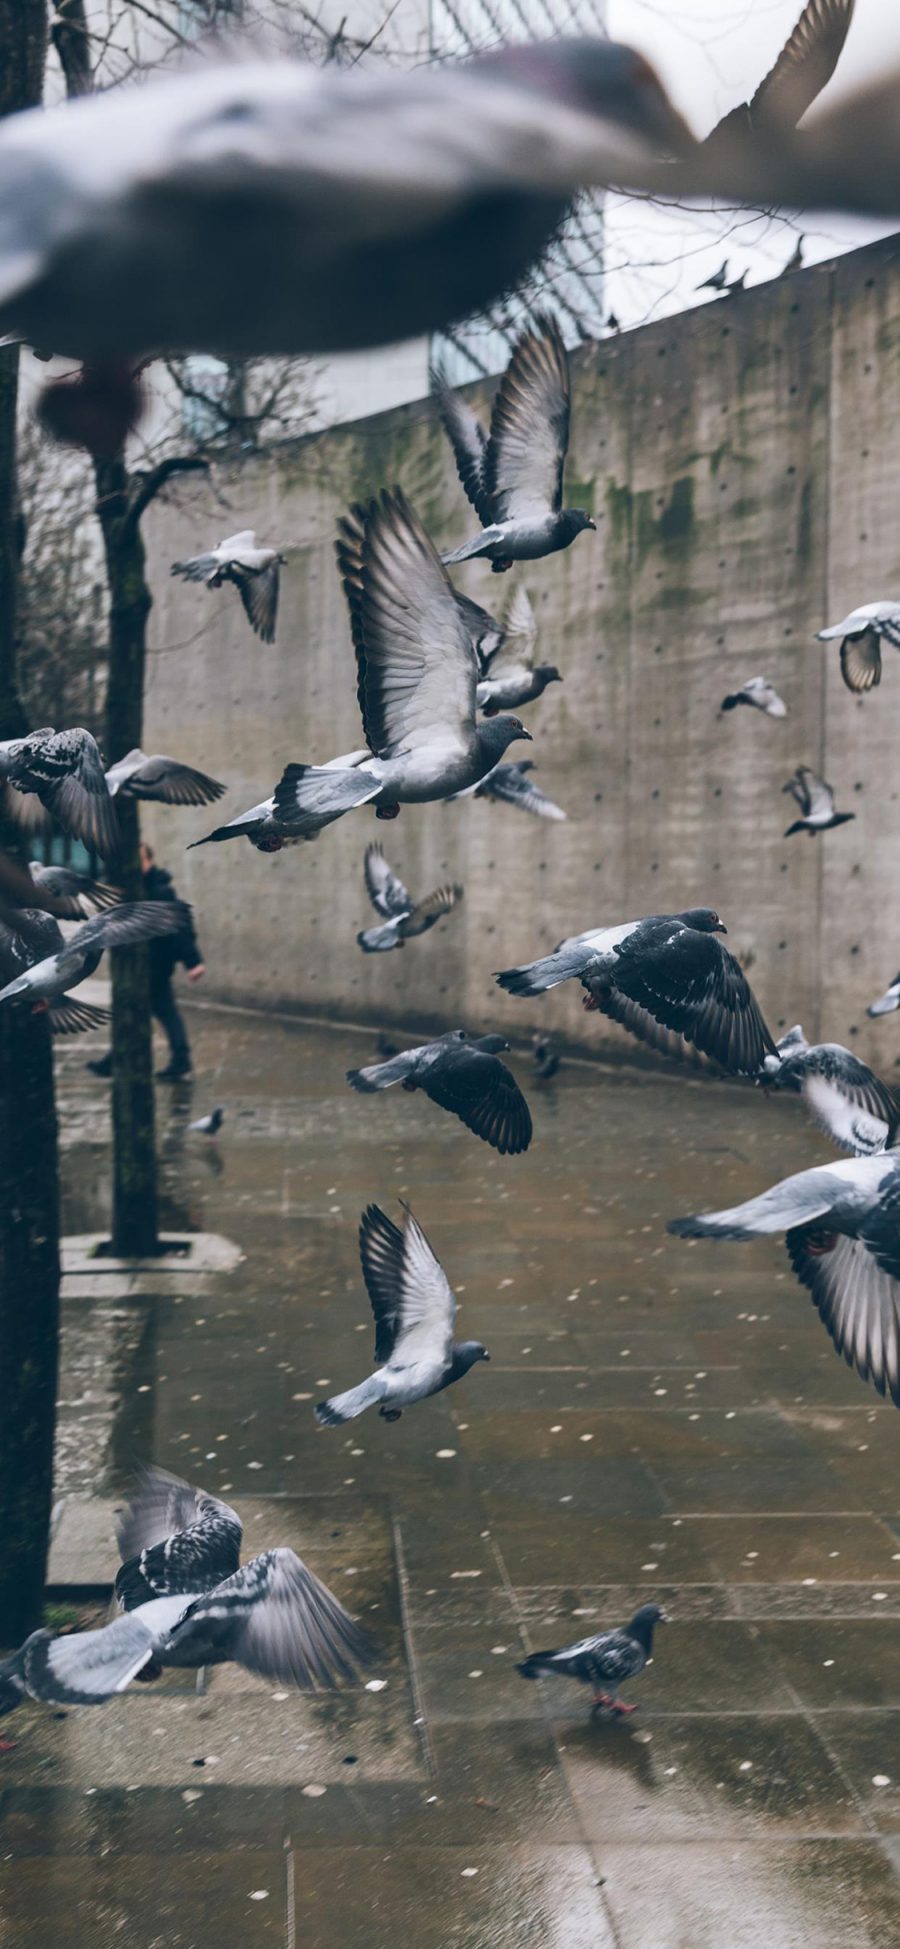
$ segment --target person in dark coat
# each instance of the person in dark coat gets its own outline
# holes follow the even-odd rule
[[[152,1014],[162,1027],[168,1039],[170,1052],[168,1064],[156,1073],[159,1079],[174,1081],[192,1075],[192,1059],[185,1026],[172,989],[172,977],[179,962],[186,968],[188,981],[195,982],[204,976],[205,967],[192,923],[181,932],[152,939],[148,943],[150,970],[150,997]],[[142,899],[173,901],[177,898],[171,874],[156,864],[153,848],[141,841],[140,852],[143,880]],[[113,1072],[111,1051],[104,1057],[87,1065],[96,1074],[107,1077]]]

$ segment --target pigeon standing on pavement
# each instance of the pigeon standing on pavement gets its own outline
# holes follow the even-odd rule
[[[384,952],[403,947],[406,940],[426,933],[463,898],[463,888],[455,884],[441,887],[417,904],[387,862],[380,845],[375,841],[367,848],[364,860],[364,875],[366,888],[373,905],[382,918],[383,926],[360,931],[356,941],[365,953]]]
[[[799,1093],[811,1118],[838,1146],[856,1155],[873,1155],[895,1146],[900,1124],[900,1107],[889,1089],[867,1065],[842,1045],[828,1043],[809,1045],[799,1023],[778,1040],[776,1056],[766,1056],[760,1080],[764,1086]]]
[[[786,714],[786,706],[774,687],[767,679],[757,676],[749,679],[735,692],[728,695],[724,698],[720,707],[723,712],[729,712],[742,705],[750,706],[775,718],[783,718]]]
[[[135,748],[105,772],[111,796],[176,805],[199,805],[216,802],[227,789],[224,784],[194,768],[166,755],[156,754],[149,756],[139,748]]]
[[[515,590],[505,612],[502,638],[496,648],[480,656],[481,679],[477,688],[477,704],[487,717],[506,709],[517,709],[539,698],[550,683],[564,681],[556,665],[532,661],[537,635],[537,625],[527,592],[521,587]]]
[[[403,1410],[457,1382],[475,1362],[491,1359],[481,1342],[452,1340],[457,1302],[442,1267],[409,1208],[404,1206],[404,1228],[398,1228],[377,1205],[371,1205],[363,1214],[358,1238],[363,1274],[375,1322],[375,1372],[358,1386],[317,1404],[315,1412],[320,1425],[339,1426],[378,1403],[380,1415],[389,1422],[399,1419]]]
[[[449,1032],[431,1042],[401,1052],[382,1063],[347,1072],[347,1081],[360,1093],[380,1092],[400,1082],[406,1091],[423,1090],[432,1101],[458,1117],[474,1133],[504,1155],[516,1155],[528,1149],[532,1135],[532,1122],[527,1103],[508,1067],[500,1060],[500,1052],[509,1049],[505,1038],[493,1034],[471,1039],[464,1030]]]
[[[215,1137],[221,1128],[225,1117],[224,1107],[216,1106],[211,1112],[189,1123],[187,1127],[189,1131],[194,1131],[208,1137]]]
[[[898,973],[883,995],[867,1007],[868,1016],[876,1018],[895,1011],[900,1007],[900,973]]]
[[[54,1638],[48,1630],[36,1630],[13,1656],[0,1663],[0,1715],[14,1710],[27,1697],[61,1706],[101,1704],[126,1689],[133,1679],[155,1679],[165,1667],[193,1670],[230,1661],[265,1679],[307,1690],[331,1689],[342,1680],[352,1680],[371,1654],[368,1637],[327,1588],[289,1547],[268,1550],[240,1566],[241,1520],[229,1506],[156,1468],[146,1471],[117,1529],[121,1562],[114,1587],[123,1614],[98,1630],[73,1632]]]
[[[0,744],[0,777],[19,794],[33,794],[64,830],[109,861],[118,858],[120,842],[117,818],[105,777],[100,751],[93,735],[81,726],[57,732],[46,726],[21,738]]]
[[[537,786],[529,775],[535,768],[532,760],[523,760],[514,763],[498,764],[480,780],[478,784],[451,795],[453,800],[472,798],[486,798],[510,804],[531,815],[554,822],[566,821],[568,815]]]
[[[841,639],[840,662],[844,684],[854,693],[863,693],[880,684],[882,672],[882,641],[888,642],[900,650],[900,603],[889,600],[882,600],[860,606],[851,612],[840,622],[817,631],[817,640],[824,642]]]
[[[563,479],[570,427],[570,387],[567,351],[556,319],[544,313],[519,338],[493,403],[489,433],[459,393],[451,389],[439,373],[433,373],[433,386],[443,424],[453,449],[460,480],[481,522],[483,532],[442,558],[448,565],[480,556],[490,559],[494,572],[504,572],[516,561],[541,559],[570,545],[580,532],[597,526],[587,510],[563,508]]]
[[[122,895],[118,889],[64,866],[43,865],[31,860],[28,869],[35,886],[50,895],[54,902],[54,911],[61,918],[89,918],[94,912],[103,911],[121,903]]]
[[[654,1626],[669,1621],[667,1614],[658,1605],[651,1603],[641,1607],[627,1626],[594,1635],[557,1650],[533,1653],[516,1667],[520,1675],[530,1681],[546,1676],[570,1678],[593,1687],[592,1713],[605,1709],[617,1715],[630,1715],[637,1707],[618,1700],[617,1693],[621,1683],[639,1674],[652,1659]]]
[[[801,814],[785,831],[784,838],[805,830],[811,836],[854,820],[856,814],[836,812],[834,805],[834,793],[830,785],[807,766],[799,766],[793,778],[784,785],[783,792],[791,794],[798,806]]]
[[[784,1232],[793,1271],[807,1287],[837,1351],[882,1395],[888,1393],[900,1407],[900,1152],[894,1150],[881,1155],[852,1158],[807,1170],[779,1182],[765,1193],[734,1208],[670,1221],[668,1231],[687,1238],[714,1237],[742,1240]]]
[[[190,922],[190,908],[183,902],[140,901],[121,903],[87,921],[65,942],[57,927],[58,946],[47,944],[42,957],[0,990],[0,1001],[30,1001],[35,1014],[55,1008],[61,997],[95,972],[104,950],[133,945],[162,935],[180,933]]]
[[[257,543],[255,532],[248,529],[226,538],[206,554],[173,563],[170,573],[191,582],[200,582],[210,589],[217,589],[229,582],[236,587],[248,620],[255,633],[266,643],[274,643],[279,591],[279,570],[288,558],[273,547]]]

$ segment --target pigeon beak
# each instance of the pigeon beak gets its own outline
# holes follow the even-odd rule
[[[669,1624],[672,1620],[669,1614],[664,1611],[661,1611],[658,1621],[663,1624]]]
[[[596,522],[593,520],[589,520],[586,524],[587,529],[591,531],[596,532]]]
[[[491,1357],[488,1351],[484,1350],[481,1358],[485,1361],[490,1362]]]
[[[523,725],[518,734],[519,739],[523,739],[527,741],[533,741],[532,734],[526,730]]]
[[[723,923],[719,922],[718,923],[713,931],[719,932],[724,935],[727,935],[728,931],[727,927]]]

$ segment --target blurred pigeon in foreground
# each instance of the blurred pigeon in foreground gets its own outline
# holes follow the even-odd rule
[[[835,812],[833,788],[807,766],[799,766],[793,778],[784,785],[783,792],[792,794],[802,814],[785,831],[784,838],[804,830],[811,836],[852,821],[856,814]]]
[[[701,907],[671,916],[657,916],[588,932],[563,940],[550,956],[497,974],[498,985],[516,996],[534,996],[569,979],[579,978],[589,993],[584,1007],[598,1009],[653,1046],[660,1047],[656,1025],[673,1032],[731,1073],[756,1075],[767,1053],[775,1054],[775,1046],[739,962],[712,937],[727,930],[715,911]]]
[[[734,1208],[670,1221],[668,1231],[687,1238],[714,1237],[742,1240],[783,1231],[794,1273],[806,1285],[839,1354],[883,1395],[887,1392],[900,1407],[900,1151],[872,1157],[858,1157],[804,1171],[779,1182],[767,1192]]]
[[[216,802],[227,789],[223,783],[169,756],[158,754],[148,756],[139,748],[135,748],[106,771],[107,786],[112,796],[177,805],[199,805]]]
[[[516,588],[504,614],[502,637],[496,648],[482,653],[479,659],[482,676],[476,692],[478,706],[487,717],[505,709],[517,709],[539,698],[549,684],[564,681],[555,665],[532,661],[537,634],[537,626],[531,603],[524,588]]]
[[[217,1135],[222,1126],[225,1116],[224,1107],[216,1106],[211,1113],[189,1123],[187,1127],[189,1131],[195,1131],[201,1134],[212,1137]]]
[[[724,698],[720,707],[722,711],[729,712],[741,705],[750,706],[776,718],[783,718],[786,714],[786,706],[772,684],[764,677],[753,677],[745,682],[737,692],[728,695]]]
[[[65,942],[57,927],[58,945],[0,990],[0,1002],[12,1000],[32,1000],[33,1012],[42,1012],[95,971],[105,950],[128,946],[164,935],[180,932],[190,923],[190,908],[183,902],[140,901],[122,903],[88,920]]]
[[[504,1037],[492,1034],[472,1039],[461,1030],[450,1032],[433,1041],[402,1052],[383,1063],[347,1072],[347,1081],[361,1093],[380,1092],[400,1082],[406,1091],[423,1090],[432,1101],[461,1119],[468,1128],[502,1154],[516,1155],[528,1149],[532,1135],[532,1122],[527,1103],[508,1067],[499,1060],[499,1052],[509,1049]]]
[[[62,829],[108,860],[117,858],[119,847],[118,822],[105,777],[101,755],[94,737],[85,729],[77,726],[58,733],[47,726],[19,739],[0,744],[0,776],[18,793],[35,794],[43,806],[57,821]]]
[[[533,1680],[545,1676],[558,1676],[574,1679],[593,1688],[592,1714],[602,1708],[625,1716],[637,1710],[636,1705],[621,1703],[616,1696],[621,1683],[639,1674],[652,1659],[653,1634],[655,1625],[669,1622],[666,1612],[653,1603],[641,1606],[627,1626],[583,1639],[558,1650],[533,1653],[516,1667],[520,1675]]]
[[[580,532],[597,526],[586,510],[562,508],[563,477],[570,425],[570,385],[567,353],[556,318],[544,313],[519,338],[493,403],[489,435],[468,404],[436,373],[431,377],[442,421],[451,443],[460,480],[482,524],[482,534],[441,557],[448,565],[475,557],[488,557],[495,572],[504,572],[516,561],[540,559],[569,546]]]
[[[88,918],[96,911],[103,911],[121,903],[122,895],[118,889],[64,866],[44,865],[30,860],[28,870],[36,887],[51,895],[54,902],[54,911],[61,918]]]
[[[900,973],[898,973],[883,995],[870,1005],[867,1010],[870,1017],[877,1017],[896,1011],[900,1006]]]
[[[457,1301],[439,1261],[408,1207],[402,1206],[406,1217],[401,1231],[376,1204],[363,1213],[359,1235],[360,1258],[376,1327],[374,1359],[378,1370],[355,1388],[316,1405],[315,1413],[320,1425],[339,1426],[378,1403],[380,1415],[388,1421],[398,1420],[404,1409],[458,1381],[474,1363],[491,1358],[482,1344],[474,1341],[455,1343],[453,1337]]]
[[[863,693],[880,684],[882,672],[881,643],[885,640],[900,650],[900,602],[885,600],[859,606],[839,623],[817,631],[817,641],[841,640],[840,661],[844,683],[853,693]]]
[[[732,142],[736,136],[761,146],[784,130],[793,130],[833,75],[847,38],[856,0],[807,0],[801,14],[771,71],[767,74],[750,100],[728,112],[706,138],[703,147],[711,152]]]
[[[566,821],[568,815],[539,788],[528,775],[535,769],[532,760],[523,760],[519,762],[495,765],[476,785],[451,795],[452,800],[470,798],[487,798],[510,804],[534,816],[556,822]]]
[[[766,1056],[760,1081],[767,1087],[799,1093],[812,1120],[840,1147],[856,1155],[872,1155],[893,1147],[897,1138],[900,1108],[889,1088],[852,1052],[838,1044],[809,1045],[799,1024],[788,1031],[777,1043],[777,1056]]]
[[[240,1566],[241,1520],[229,1506],[157,1469],[146,1470],[117,1530],[122,1564],[116,1579],[116,1594],[124,1614],[100,1629],[54,1637],[44,1629],[32,1634],[18,1652],[0,1664],[0,1714],[14,1710],[28,1696],[54,1705],[100,1705],[138,1679],[153,1679],[166,1667],[191,1669],[231,1661],[267,1680],[293,1684],[304,1690],[331,1689],[341,1680],[351,1680],[370,1654],[368,1636],[290,1548],[271,1549]]]
[[[257,544],[255,531],[242,531],[221,541],[208,553],[172,564],[170,573],[191,582],[202,582],[208,589],[218,589],[228,581],[237,588],[246,616],[256,634],[266,643],[274,643],[279,590],[279,570],[288,558],[271,546]]]
[[[64,938],[56,920],[43,909],[17,908],[6,912],[0,923],[0,982],[6,986],[23,977],[37,963],[64,950]],[[39,1012],[46,1012],[51,1033],[60,1035],[77,1033],[102,1026],[109,1020],[109,1009],[74,1001],[62,994],[50,999]]]
[[[426,933],[463,898],[463,888],[458,885],[447,885],[436,890],[417,904],[387,862],[380,845],[374,841],[367,849],[364,860],[364,872],[366,887],[375,910],[383,917],[384,925],[357,933],[357,942],[365,953],[384,952],[403,947],[406,940]]]

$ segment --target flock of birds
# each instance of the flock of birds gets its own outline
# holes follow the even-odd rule
[[[607,42],[501,51],[459,68],[385,78],[273,65],[220,67],[147,86],[125,106],[117,94],[7,123],[0,134],[8,225],[0,252],[0,322],[94,363],[201,344],[234,355],[355,343],[363,317],[368,342],[430,328],[489,300],[552,232],[574,186],[599,181],[788,194],[878,208],[900,192],[900,157],[881,88],[831,117],[826,138],[793,132],[834,67],[852,16],[853,0],[808,0],[795,32],[756,96],[696,145],[644,62]],[[454,588],[447,567],[478,559],[498,574],[566,549],[595,523],[563,498],[570,411],[568,356],[555,318],[541,314],[520,335],[485,425],[437,371],[433,396],[479,528],[464,545],[442,556],[400,487],[388,488],[341,519],[336,547],[355,656],[363,744],[323,763],[289,763],[271,795],[195,844],[246,838],[264,854],[306,840],[363,805],[392,821],[404,806],[484,794],[548,819],[565,819],[506,750],[532,735],[518,715],[563,676],[538,658],[535,614],[521,586],[498,617]],[[867,1065],[838,1044],[809,1044],[798,1024],[776,1043],[716,911],[702,907],[589,929],[496,978],[504,992],[530,998],[577,979],[585,1003],[661,1053],[794,1094],[847,1158],[793,1175],[734,1209],[672,1220],[670,1230],[687,1238],[784,1235],[790,1260],[839,1352],[879,1393],[900,1402],[900,1104]],[[145,1473],[119,1527],[118,1617],[101,1629],[57,1637],[40,1630],[0,1666],[0,1713],[31,1697],[62,1704],[99,1702],[165,1668],[233,1660],[266,1677],[311,1688],[354,1676],[372,1653],[366,1634],[291,1550],[271,1550],[240,1567],[241,1521],[223,1502],[155,1469]],[[398,1222],[373,1204],[360,1221],[359,1258],[375,1326],[374,1371],[314,1408],[320,1425],[337,1427],[373,1407],[388,1421],[459,1381],[489,1354],[478,1340],[455,1340],[456,1295],[409,1207]],[[32,868],[36,907],[6,910],[0,931],[1,1001],[47,1011],[57,1031],[90,1027],[97,1014],[69,998],[103,953],[184,924],[178,903],[121,902],[114,888],[58,868]],[[29,830],[48,817],[116,864],[118,796],[189,805],[216,801],[225,787],[173,758],[136,751],[107,770],[89,732],[39,730],[0,746],[0,787]],[[418,1090],[502,1154],[522,1154],[534,1134],[527,1100],[503,1059],[505,1038],[455,1030],[347,1074],[355,1091]],[[626,1627],[525,1659],[523,1678],[557,1673],[591,1685],[597,1710],[625,1711],[616,1689],[645,1666],[663,1611],[645,1604]],[[231,583],[260,639],[274,641],[283,553],[244,530],[171,571],[212,591]],[[363,953],[399,950],[451,913],[463,892],[453,885],[414,899],[376,844],[368,846],[363,874],[379,923],[357,935]],[[900,603],[871,602],[819,635],[840,640],[843,681],[857,693],[880,682],[883,642],[900,648]],[[241,191],[256,228],[206,280],[220,183],[214,164],[227,141],[227,191]],[[817,834],[845,822],[828,784],[802,765],[786,786],[800,810],[789,830]],[[756,675],[722,701],[783,719],[786,707],[769,679]],[[295,229],[314,180],[326,261],[284,234],[286,213]],[[85,228],[100,246],[92,280],[70,275]],[[536,1074],[551,1077],[559,1059],[546,1035],[533,1040]],[[277,141],[280,197],[266,197],[266,143]],[[900,974],[869,1012],[900,1007]],[[51,909],[83,924],[64,942]],[[116,169],[94,190],[103,155],[115,149]],[[326,177],[317,147],[324,126],[330,143]],[[214,1136],[219,1109],[193,1127]],[[711,287],[730,290],[726,265]]]

